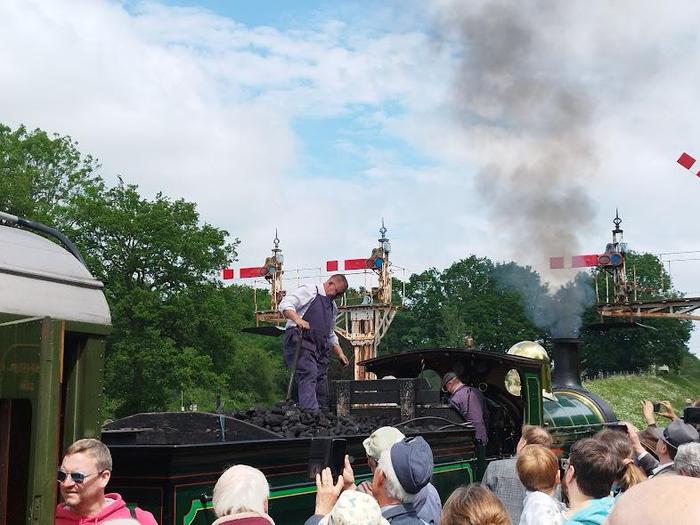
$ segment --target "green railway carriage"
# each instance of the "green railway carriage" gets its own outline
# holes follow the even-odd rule
[[[111,317],[100,283],[91,276],[68,240],[57,235],[64,247],[27,229],[32,228],[54,235],[48,228],[0,213],[0,217],[23,228],[0,225],[0,523],[51,524],[57,497],[56,471],[63,448],[78,438],[102,436],[112,451],[115,466],[109,489],[120,492],[128,502],[150,510],[162,525],[209,524],[213,519],[210,498],[215,480],[230,465],[243,462],[262,469],[271,483],[270,512],[278,524],[299,523],[313,511],[315,486],[306,476],[310,442],[307,438],[286,439],[232,417],[199,413],[139,414],[112,423],[103,431],[101,414],[105,339],[110,330]],[[397,379],[365,382],[338,382],[338,389],[356,389],[369,394],[365,400],[340,397],[351,404],[342,408],[358,414],[392,414],[403,421],[407,409],[414,418],[438,418],[446,424],[421,432],[433,449],[436,461],[432,479],[444,499],[457,485],[479,480],[489,461],[513,455],[523,422],[547,426],[565,453],[573,439],[598,431],[601,423],[615,418],[605,403],[583,389],[577,381],[578,343],[570,341],[554,345],[554,389],[549,388],[549,363],[528,357],[446,348],[422,350],[381,357],[364,364],[379,376],[392,375]],[[440,395],[439,377],[447,371],[456,371],[464,381],[483,390],[490,411],[488,447],[475,440],[473,427],[459,418]],[[346,435],[348,452],[357,459],[354,464],[358,480],[369,478],[362,442],[366,435]],[[509,380],[517,377],[518,390],[509,389]],[[393,385],[395,398],[381,398]],[[202,436],[193,432],[193,428],[204,428]]]
[[[56,469],[63,447],[81,437],[100,436],[104,340],[110,329],[110,313],[99,282],[94,279],[80,261],[56,243],[28,231],[0,225],[0,523],[17,524],[52,523],[57,494]]]

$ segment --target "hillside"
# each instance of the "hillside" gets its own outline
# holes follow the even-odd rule
[[[641,412],[641,400],[648,399],[654,401],[669,400],[680,416],[687,399],[695,400],[700,397],[700,361],[694,357],[687,357],[684,362],[679,373],[666,376],[642,375],[618,376],[583,382],[584,387],[606,400],[612,406],[620,420],[627,420],[633,423],[639,428],[644,428],[645,424]],[[658,417],[659,426],[665,426],[668,420]]]

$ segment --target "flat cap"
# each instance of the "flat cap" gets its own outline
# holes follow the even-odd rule
[[[390,451],[391,461],[394,471],[399,482],[405,491],[410,494],[415,494],[428,484],[431,478],[434,463],[432,451],[429,445],[421,436],[405,438],[392,446]]]
[[[442,381],[442,386],[444,387],[452,380],[458,377],[456,373],[452,372],[448,372],[443,376]]]
[[[699,435],[697,430],[690,424],[684,423],[682,419],[675,419],[665,428],[658,428],[654,429],[654,432],[658,438],[668,445],[677,450],[678,447],[683,444],[698,441]]]

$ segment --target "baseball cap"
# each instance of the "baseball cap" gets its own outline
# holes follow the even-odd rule
[[[388,426],[381,427],[374,431],[368,438],[363,441],[363,445],[367,455],[373,459],[378,461],[382,452],[391,448],[396,443],[400,441],[405,437],[403,433],[394,427]]]
[[[390,453],[392,466],[399,482],[405,491],[410,494],[416,494],[429,483],[432,473],[434,460],[431,448],[428,444],[421,436],[405,438],[392,446]]]

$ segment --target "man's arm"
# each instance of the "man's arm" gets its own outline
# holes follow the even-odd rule
[[[349,362],[342,349],[339,344],[338,336],[335,332],[335,319],[337,315],[337,308],[335,304],[333,304],[333,324],[330,328],[330,331],[328,335],[329,344],[331,345],[331,349],[343,366],[347,366]]]
[[[654,416],[653,405],[652,401],[646,400],[641,401],[642,409],[643,416],[647,425],[652,426],[656,426],[656,421]]]
[[[295,290],[286,294],[279,304],[278,309],[284,317],[290,320],[300,327],[307,330],[311,327],[308,322],[302,319],[298,312],[306,304],[313,299],[315,289],[310,289],[307,285],[303,285]]]
[[[344,353],[342,349],[339,344],[336,344],[332,346],[332,350],[333,352],[341,363],[344,366],[348,365],[349,361],[347,357]]]

